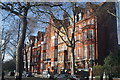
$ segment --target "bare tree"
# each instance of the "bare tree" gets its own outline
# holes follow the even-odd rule
[[[52,7],[57,5],[51,5],[47,3],[40,3],[32,2],[34,3],[28,2],[3,2],[5,3],[1,2],[0,3],[0,8],[9,12],[12,14],[13,14],[20,18],[22,26],[21,29],[21,31],[19,40],[16,52],[16,75],[18,76],[18,80],[21,80],[22,78],[22,73],[23,69],[21,68],[23,68],[22,55],[22,49],[24,45],[25,37],[26,37],[25,34],[26,36],[27,22],[29,9],[33,7],[40,6],[48,6]]]
[[[4,27],[2,30],[2,44],[1,48],[3,49],[1,49],[2,55],[2,61],[3,61],[5,57],[5,53],[7,52],[5,52],[7,48],[9,41],[10,41],[11,33],[9,30],[5,31]]]
[[[74,54],[75,55],[74,51],[75,47],[75,42],[76,44],[77,40],[75,40],[75,35],[74,37],[75,33],[75,29],[76,27],[75,16],[76,16],[78,11],[77,6],[81,6],[80,4],[78,5],[77,4],[73,2],[74,3],[63,3],[63,5],[69,5],[67,6],[59,6],[53,9],[50,9],[46,11],[44,10],[45,11],[38,9],[37,9],[38,11],[44,14],[46,14],[46,16],[50,16],[51,17],[53,22],[52,23],[44,20],[39,19],[41,20],[39,20],[40,22],[52,25],[53,28],[58,35],[66,45],[68,47],[71,49],[71,73],[72,75],[75,74],[75,58]],[[62,19],[64,20],[60,20],[60,16],[62,12],[63,13],[65,14],[65,18]],[[68,26],[72,26],[72,33],[70,36],[69,33]],[[66,41],[64,38],[65,36],[67,39]],[[56,4],[62,4],[60,3],[53,3]],[[71,21],[71,25],[69,24],[70,22],[68,21]],[[59,29],[64,28],[61,30]],[[56,12],[57,10],[57,14]],[[70,13],[71,12],[73,13]]]
[[[71,74],[74,74],[75,72],[75,58],[74,54],[75,55],[74,51],[75,47],[75,43],[77,42],[81,42],[82,44],[85,43],[79,40],[75,40],[75,36],[73,35],[75,35],[76,21],[75,22],[76,18],[76,17],[81,10],[82,7],[83,9],[84,5],[85,4],[81,5],[80,3],[74,3],[76,2],[70,3],[70,2],[68,3],[63,3],[62,2],[63,6],[58,6],[54,8],[50,9],[52,8],[46,10],[42,10],[37,8],[37,11],[33,11],[36,12],[40,12],[47,16],[51,17],[53,22],[52,23],[46,20],[41,19],[39,20],[40,22],[52,25],[52,27],[53,27],[55,31],[62,40],[66,45],[68,47],[71,49]],[[104,13],[110,14],[116,17],[116,15],[112,13],[115,13],[111,11],[113,10],[110,9],[111,5],[109,4],[106,5],[108,6],[104,6],[106,7],[101,9],[101,5],[97,5],[91,6],[94,10],[93,13],[90,13],[95,15],[97,16]],[[72,32],[70,36],[69,34],[68,25],[69,26],[73,27],[72,28]],[[62,19],[64,18],[61,18],[61,14],[62,14],[64,13],[66,14],[66,18]],[[63,34],[67,39],[67,41],[64,39]],[[62,4],[60,3],[53,3],[56,4]],[[72,24],[69,24],[69,20],[70,22]],[[62,28],[62,30],[59,29]]]

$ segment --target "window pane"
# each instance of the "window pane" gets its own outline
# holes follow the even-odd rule
[[[86,22],[84,22],[83,25],[86,26]]]
[[[94,51],[94,46],[93,45],[89,45],[89,56],[92,60]]]
[[[87,38],[87,32],[86,30],[83,34],[84,36],[84,40],[88,39]]]
[[[80,47],[78,50],[78,56],[80,59]]]
[[[93,30],[88,30],[88,39],[92,39],[93,37]]]
[[[82,14],[80,13],[77,15],[79,16],[79,20],[83,19],[82,18]]]
[[[84,46],[84,58],[87,58],[87,46]]]
[[[94,24],[94,19],[93,20],[92,18],[91,23]]]
[[[78,35],[78,40],[80,40],[80,35]]]

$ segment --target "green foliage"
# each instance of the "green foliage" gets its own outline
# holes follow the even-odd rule
[[[95,76],[95,78],[96,80],[100,80],[100,76]]]
[[[99,65],[97,65],[93,67],[93,72],[94,76],[101,76],[103,73],[103,66]]]
[[[115,52],[112,52],[105,58],[104,63],[105,63],[104,66],[104,70],[107,74],[111,74],[116,77],[120,77],[120,68],[119,70],[120,66],[120,50],[119,50]]]
[[[112,53],[110,53],[108,57],[106,57],[104,61],[106,63],[103,65],[104,71],[105,72],[107,73],[105,74],[109,74],[111,72],[112,66],[111,68],[112,62],[111,64],[112,61],[111,56],[112,58]]]
[[[111,72],[112,73],[114,77],[120,77],[120,65],[116,65],[118,66],[113,66]]]

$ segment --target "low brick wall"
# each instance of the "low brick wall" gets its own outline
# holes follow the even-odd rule
[[[113,78],[113,80],[120,80],[120,78]]]

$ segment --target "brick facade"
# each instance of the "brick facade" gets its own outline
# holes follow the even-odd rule
[[[81,9],[81,10],[76,17],[80,17],[76,19],[75,38],[75,40],[78,40],[75,45],[75,63],[76,69],[80,70],[81,69],[90,69],[88,68],[92,65],[99,64],[103,64],[103,62],[104,58],[108,55],[110,51],[112,51],[116,48],[117,44],[117,31],[116,18],[108,13],[107,14],[107,10],[105,13],[102,12],[103,8],[107,8],[112,7],[110,10],[114,13],[115,13],[115,3],[109,3],[103,3],[99,5],[91,4],[90,2],[86,3],[86,7]],[[56,33],[57,30],[52,27],[53,26],[49,24],[47,27],[45,32],[38,32],[38,34],[35,38],[33,47],[32,48],[32,67],[31,71],[34,72],[42,72],[43,70],[47,70],[51,72],[57,73],[61,73],[61,71],[67,69],[71,69],[71,64],[70,57],[71,49],[65,45],[65,44]],[[70,25],[66,27],[68,27],[68,34],[70,38],[71,36],[72,26]],[[50,19],[50,23],[53,23],[52,18]],[[100,8],[96,9],[97,6],[101,6]],[[67,38],[63,36],[65,40]],[[111,4],[111,6],[108,6],[108,4],[110,5]],[[59,29],[62,30],[62,28]],[[91,62],[92,60],[93,64]]]

